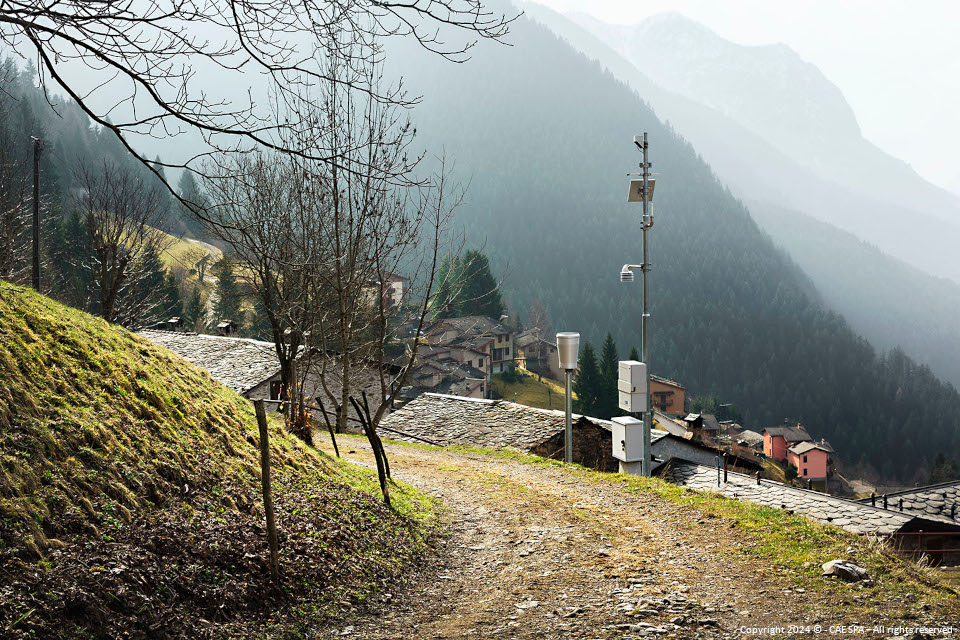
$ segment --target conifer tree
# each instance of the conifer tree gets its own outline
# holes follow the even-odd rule
[[[602,348],[599,366],[599,385],[598,412],[597,417],[608,419],[618,414],[617,408],[618,400],[617,382],[619,375],[619,361],[616,346],[611,334],[608,332]]]
[[[190,298],[184,308],[184,312],[183,316],[186,329],[193,331],[203,332],[205,328],[205,308],[199,286],[194,286]]]
[[[600,375],[594,350],[590,342],[585,342],[581,356],[576,379],[573,385],[573,389],[578,398],[574,403],[574,410],[582,415],[597,416],[599,408]]]
[[[630,351],[628,358],[630,360],[641,361],[640,355],[638,350],[637,350],[636,346],[633,346]]]
[[[218,280],[214,291],[215,301],[213,308],[214,316],[213,321],[217,323],[226,320],[231,320],[239,326],[243,324],[242,297],[239,284],[233,272],[233,265],[225,257],[214,266],[214,274]]]
[[[460,311],[459,315],[464,316],[482,315],[498,319],[504,313],[505,307],[498,288],[498,284],[491,271],[488,258],[478,250],[468,250],[460,261],[464,283],[461,296]]]

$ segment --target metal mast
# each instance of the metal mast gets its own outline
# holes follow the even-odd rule
[[[643,451],[642,472],[643,476],[650,476],[651,458],[652,400],[650,393],[650,371],[648,334],[650,313],[649,312],[648,275],[650,268],[648,231],[653,225],[653,218],[650,212],[649,193],[649,178],[648,143],[647,132],[643,133],[642,144],[638,143],[642,152],[642,162],[643,200],[642,234],[643,258],[641,267],[642,275],[642,308],[641,329],[642,333],[641,360],[647,364],[647,375],[645,380],[647,404],[643,419]]]

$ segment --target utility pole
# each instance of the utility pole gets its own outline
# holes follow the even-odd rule
[[[648,160],[648,143],[647,132],[643,132],[642,142],[642,166],[643,195],[642,232],[643,258],[641,267],[642,275],[642,309],[641,328],[642,334],[641,361],[647,365],[647,373],[645,381],[647,404],[643,418],[643,453],[642,472],[644,476],[651,476],[651,453],[652,399],[650,392],[650,377],[649,346],[648,342],[649,320],[648,272],[650,271],[648,230],[653,226],[653,220],[650,208],[649,169],[651,165]]]
[[[40,156],[42,149],[42,143],[40,139],[32,136],[34,152],[33,183],[33,213],[32,224],[33,246],[32,285],[35,291],[40,291],[40,228],[39,205],[39,178]]]

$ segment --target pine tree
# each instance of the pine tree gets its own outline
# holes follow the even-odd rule
[[[184,313],[184,306],[181,296],[180,285],[173,273],[168,271],[164,283],[166,312],[170,317],[177,316],[182,318]]]
[[[641,361],[640,355],[638,350],[635,346],[631,348],[628,358],[630,360]]]
[[[599,408],[600,375],[594,350],[590,343],[586,342],[583,347],[583,351],[580,357],[577,376],[572,387],[578,398],[574,403],[574,410],[582,415],[597,416]]]
[[[227,320],[231,320],[239,326],[243,324],[242,297],[239,284],[233,272],[233,266],[229,260],[224,258],[215,265],[213,273],[218,280],[214,291],[215,301],[213,308],[214,322],[218,323]]]
[[[177,187],[178,195],[196,205],[188,207],[181,202],[177,208],[181,223],[197,238],[203,237],[203,222],[197,216],[195,212],[200,208],[206,206],[207,200],[196,181],[193,172],[185,169],[181,174]]]
[[[496,279],[492,275],[488,258],[478,250],[468,250],[461,258],[445,256],[438,270],[438,290],[433,302],[434,312],[437,317],[458,317],[478,315],[490,317],[498,320],[504,313],[506,308],[501,296]]]
[[[194,286],[190,298],[185,306],[183,315],[185,326],[188,330],[200,332],[203,332],[205,328],[205,308],[201,293],[198,286]]]
[[[608,333],[603,345],[599,367],[599,388],[598,411],[597,417],[608,419],[618,414],[618,398],[617,383],[619,375],[619,363],[616,345],[610,333]]]
[[[497,283],[491,272],[488,258],[481,252],[474,250],[468,250],[459,262],[463,280],[463,285],[459,300],[458,316],[468,316],[479,315],[499,319],[505,309]]]

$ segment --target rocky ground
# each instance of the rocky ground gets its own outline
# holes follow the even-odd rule
[[[844,599],[800,587],[789,570],[742,553],[744,545],[755,544],[730,521],[704,516],[693,509],[607,481],[586,481],[559,468],[527,464],[499,457],[386,444],[394,477],[440,498],[449,510],[449,537],[431,564],[395,594],[384,594],[373,612],[317,630],[319,636],[369,639],[514,638],[706,638],[761,637],[757,630],[782,627],[775,637],[888,637],[897,633],[873,632],[874,625],[943,625],[946,610],[920,602],[884,601],[864,603],[867,592],[859,585],[845,585]],[[347,458],[366,465],[372,458],[365,440],[352,438],[340,445]],[[864,625],[865,631],[830,630],[835,625]],[[843,604],[857,605],[855,616],[848,616]]]

